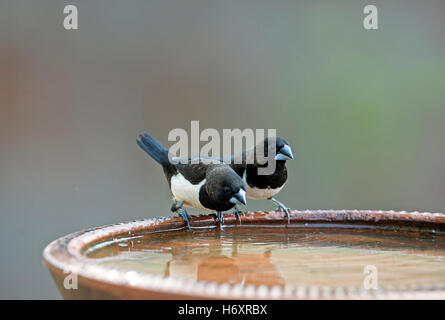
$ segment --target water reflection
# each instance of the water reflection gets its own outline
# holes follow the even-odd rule
[[[124,239],[108,239],[89,248],[86,253],[91,262],[112,268],[201,281],[248,285],[282,286],[286,285],[323,286],[362,286],[364,277],[363,270],[366,265],[375,265],[378,269],[380,286],[419,285],[445,283],[445,246],[444,235],[436,234],[359,229],[350,230],[338,228],[323,229],[313,228],[228,228],[222,231],[216,230],[203,230],[192,233],[184,232],[174,232],[132,235]]]
[[[193,253],[193,250],[189,250],[183,255],[174,256],[167,264],[165,271],[165,276],[172,276],[184,278],[191,278],[191,276],[197,280],[202,281],[208,281],[235,284],[240,283],[244,285],[260,285],[262,284],[272,286],[276,285],[282,286],[286,283],[280,272],[278,267],[271,262],[271,251],[267,250],[261,254],[240,254],[233,251],[231,256],[222,254],[222,250],[219,254],[211,253],[213,254]]]

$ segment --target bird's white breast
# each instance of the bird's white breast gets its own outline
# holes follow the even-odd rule
[[[278,193],[283,187],[284,185],[278,188],[271,188],[263,189],[252,187],[250,187],[247,183],[246,185],[246,189],[247,197],[251,199],[268,199],[272,197]]]
[[[284,184],[280,187],[276,188],[272,188],[262,189],[254,187],[250,187],[246,180],[246,172],[244,172],[243,179],[246,185],[246,192],[247,198],[256,200],[261,199],[268,199],[272,197],[278,193],[284,186]]]
[[[193,207],[193,208],[206,210],[206,208],[202,206],[199,200],[199,191],[202,185],[205,184],[206,180],[202,180],[199,184],[193,184],[185,178],[182,174],[179,173],[171,177],[171,190],[175,200],[184,201],[184,205],[189,207]]]

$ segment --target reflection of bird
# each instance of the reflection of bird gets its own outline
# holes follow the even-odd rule
[[[289,222],[290,218],[289,213],[289,209],[280,202],[273,198],[283,187],[287,179],[286,160],[294,159],[290,145],[285,139],[278,137],[267,137],[266,139],[252,148],[241,153],[233,155],[229,164],[241,178],[246,182],[247,190],[247,197],[253,199],[267,199],[275,202],[280,210],[285,212]],[[275,170],[271,173],[267,172],[266,167],[271,164],[270,161],[275,161]],[[264,174],[258,170],[260,169],[264,170]],[[260,161],[263,156],[265,161]],[[236,207],[235,212],[238,214]]]
[[[228,252],[219,254],[210,254],[199,251],[195,253],[191,250],[187,250],[185,255],[174,257],[167,263],[164,275],[179,278],[187,278],[199,281],[203,281],[234,284],[253,285],[284,286],[285,281],[279,269],[271,260],[271,251],[266,251],[262,253],[238,254],[229,256]]]
[[[172,255],[163,267],[163,276],[168,277],[223,283],[250,285],[284,286],[286,281],[282,274],[281,267],[275,263],[276,259],[272,257],[276,249],[269,245],[263,246],[251,245],[251,239],[264,234],[261,228],[241,232],[245,229],[229,228],[221,232],[201,228],[197,233],[172,236],[161,237],[159,241],[152,241],[151,236],[131,250],[140,251],[162,253],[162,255]],[[277,238],[283,239],[283,234],[274,234]]]
[[[223,216],[222,212],[231,209],[237,204],[246,204],[246,186],[242,179],[227,165],[218,161],[207,159],[201,159],[186,163],[176,163],[170,162],[168,150],[158,141],[146,133],[142,133],[137,140],[138,145],[157,162],[162,165],[165,174],[175,201],[172,207],[172,211],[178,211],[184,219],[189,230],[191,218],[183,206],[206,210],[214,210],[218,212],[220,227],[223,223]]]

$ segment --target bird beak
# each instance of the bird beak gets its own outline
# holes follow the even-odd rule
[[[284,145],[286,146],[282,147],[276,155],[275,158],[275,160],[290,160],[294,158],[292,152],[292,151],[289,145]]]
[[[236,204],[246,205],[246,192],[242,189],[240,189],[240,191],[232,197],[229,201],[230,202]]]

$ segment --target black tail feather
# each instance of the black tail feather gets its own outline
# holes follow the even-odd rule
[[[147,133],[144,132],[139,134],[139,138],[136,140],[138,145],[149,155],[157,162],[164,167],[168,166],[170,164],[168,155],[168,151],[166,147],[165,147],[158,141]]]

